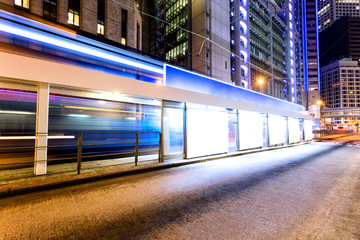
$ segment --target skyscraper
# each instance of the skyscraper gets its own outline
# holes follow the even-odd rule
[[[326,29],[322,31],[319,35],[320,45],[320,61],[322,67],[337,59],[346,58],[352,58],[352,60],[357,61],[360,59],[360,17],[343,16],[334,23]],[[336,35],[336,38],[332,37]]]
[[[301,39],[299,35],[297,10],[295,10],[297,3],[293,0],[263,1],[230,0],[229,5],[223,5],[224,1],[186,0],[175,1],[169,0],[156,0],[153,9],[155,17],[152,25],[153,29],[151,49],[152,53],[172,63],[186,67],[214,78],[296,103],[300,97],[297,93],[299,87]],[[259,84],[258,79],[262,79],[263,83]]]
[[[336,20],[344,16],[347,16],[360,17],[360,1],[358,0],[320,0],[319,3],[319,9],[318,13],[319,19],[319,28],[320,32],[323,31],[333,24]]]
[[[321,84],[325,89],[321,89],[321,97],[323,98],[325,106],[321,113],[322,123],[329,122],[333,124],[355,124],[359,122],[359,96],[360,84],[359,80],[360,74],[359,65],[360,51],[360,41],[359,37],[360,31],[360,1],[356,0],[345,0],[333,1],[325,0],[319,2],[319,12],[320,46],[320,58],[322,75]]]
[[[316,114],[312,112],[313,106],[316,106],[317,102],[320,98],[320,78],[318,40],[318,16],[317,18],[318,5],[317,0],[302,0],[302,41],[303,45],[302,48],[303,70],[303,77],[302,75],[303,83],[303,104],[310,113],[311,114]]]
[[[151,53],[162,59],[166,59],[169,62],[201,73],[221,80],[226,82],[230,82],[230,64],[229,29],[228,6],[222,5],[220,0],[207,1],[201,0],[181,0],[177,1],[169,0],[156,0],[151,11],[154,15],[151,33],[153,37],[151,41]]]
[[[256,90],[261,91],[272,96],[294,102],[296,102],[296,67],[295,48],[296,28],[294,15],[295,9],[293,0],[264,1],[230,0],[231,33],[232,59],[232,81],[237,85]]]
[[[153,19],[153,23],[151,26],[151,34],[153,37],[151,40],[151,53],[155,55],[161,59],[165,59],[170,62],[184,67],[191,68],[191,61],[190,48],[191,34],[189,31],[191,28],[191,18],[190,5],[188,0],[175,1],[163,0],[155,0],[154,3],[152,13],[156,16]]]
[[[322,87],[321,93],[323,100],[323,108],[321,112],[322,116],[322,122],[323,126],[331,126],[341,124],[354,125],[359,122],[360,118],[360,67],[359,61],[354,61],[350,58],[345,58],[329,64],[321,68],[322,75],[321,78],[321,83]]]

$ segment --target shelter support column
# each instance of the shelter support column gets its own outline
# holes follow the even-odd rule
[[[37,175],[42,175],[47,173],[47,147],[48,143],[47,139],[48,133],[48,120],[49,98],[49,83],[38,83],[37,92],[37,98],[36,121],[36,125],[35,148],[35,152],[34,173]]]

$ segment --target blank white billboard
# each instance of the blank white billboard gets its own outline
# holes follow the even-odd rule
[[[310,140],[312,140],[313,137],[312,130],[313,121],[311,120],[304,120],[304,135],[305,135],[304,139],[305,141]]]
[[[239,111],[239,144],[240,150],[244,150],[246,149],[262,147],[263,145],[263,115],[259,113],[253,112],[243,111]]]
[[[223,110],[223,111],[203,109],[187,108],[187,157],[189,158],[209,155],[228,152],[228,115],[227,111]]]
[[[286,121],[285,117],[283,117],[275,115],[269,115],[268,121],[269,133],[269,145],[282,144],[284,144],[285,143],[286,131],[287,130]]]
[[[300,142],[301,140],[300,127],[300,123],[299,119],[295,118],[288,118],[288,123],[289,139],[289,143],[293,143]]]

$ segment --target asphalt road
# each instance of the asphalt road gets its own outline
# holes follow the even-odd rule
[[[123,177],[59,189],[0,199],[0,239],[230,239],[360,239],[360,148],[357,144],[343,145],[339,143],[323,142],[247,155],[141,174]]]

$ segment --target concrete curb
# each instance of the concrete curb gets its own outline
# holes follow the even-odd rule
[[[27,179],[19,184],[13,184],[4,188],[0,189],[0,198],[2,198],[35,192],[60,188],[75,185],[83,184],[101,180],[114,178],[124,176],[137,174],[154,171],[182,166],[216,160],[244,155],[261,152],[275,150],[307,144],[311,142],[304,142],[295,144],[265,148],[261,148],[247,151],[230,153],[225,154],[208,156],[194,159],[180,160],[176,162],[168,162],[145,165],[129,168],[122,168],[107,170],[102,170],[94,172],[77,175],[62,176],[34,181],[35,176],[29,180]]]

